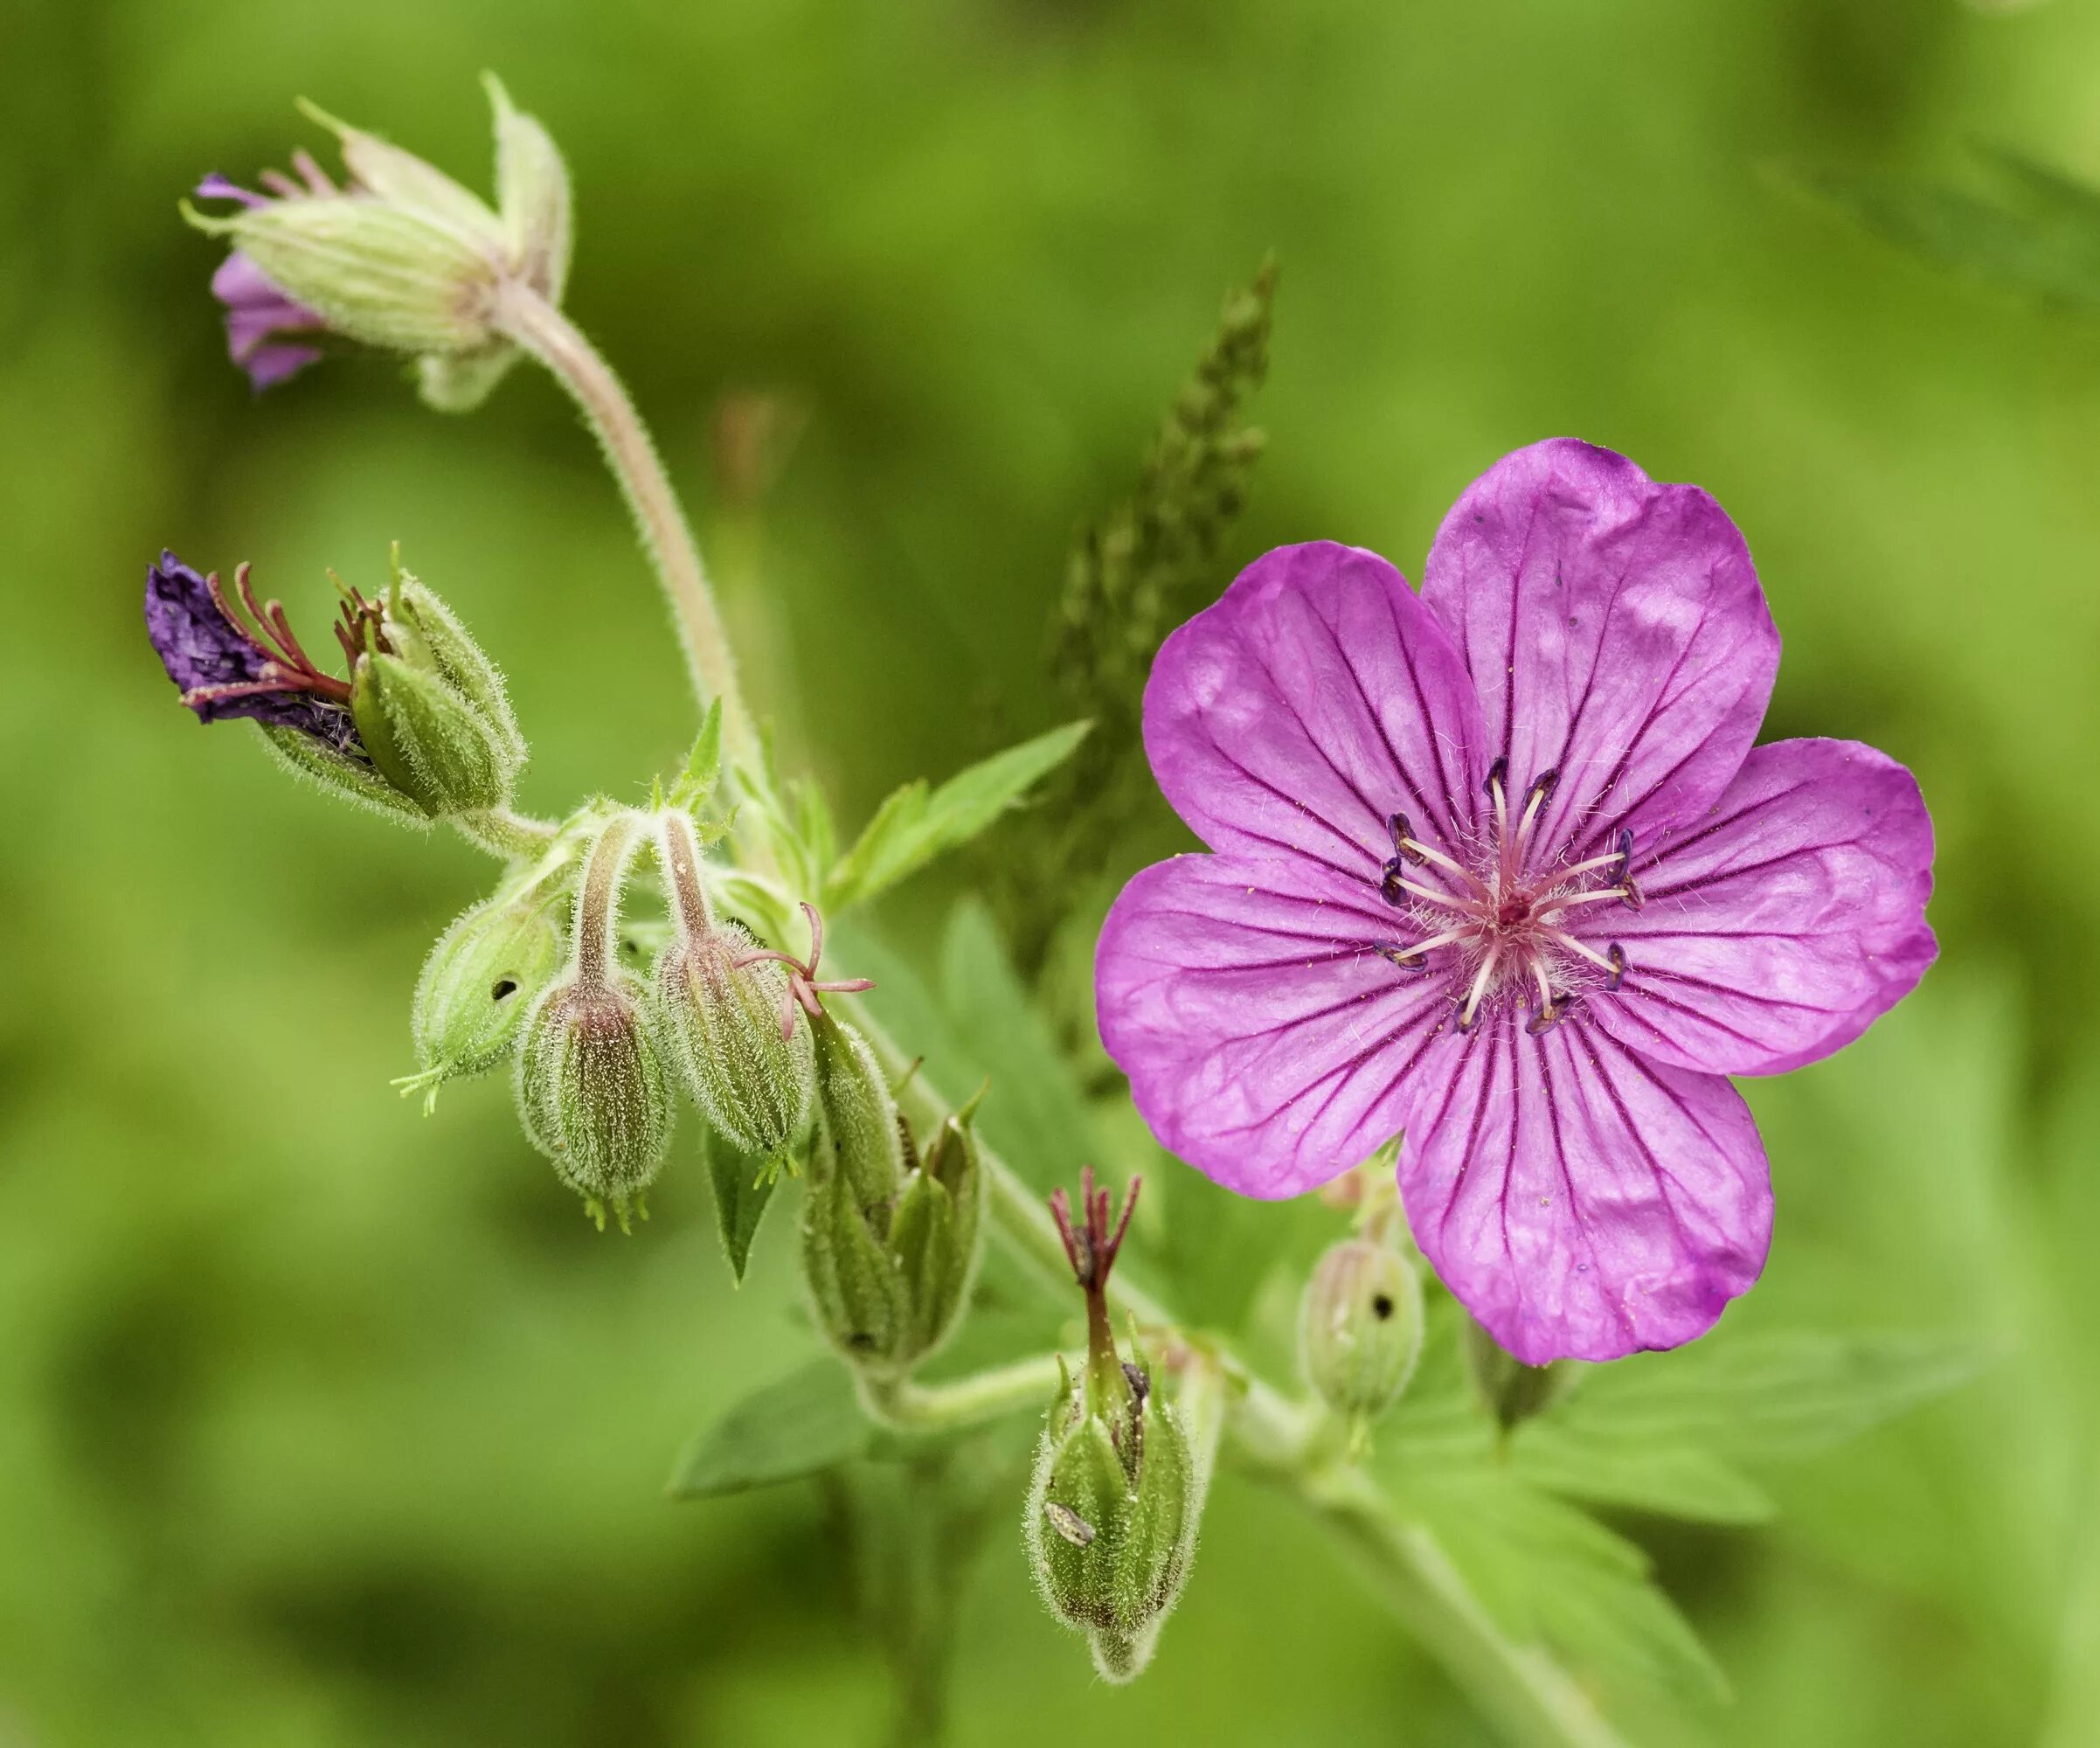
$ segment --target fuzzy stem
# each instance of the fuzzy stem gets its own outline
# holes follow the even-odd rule
[[[671,808],[662,810],[657,816],[665,882],[683,935],[693,939],[707,933],[713,926],[699,873],[700,849],[690,820],[681,809]]]
[[[607,822],[592,846],[577,898],[574,929],[575,974],[578,986],[586,988],[604,988],[616,944],[617,906],[620,886],[639,828],[632,813],[621,812]]]
[[[541,854],[551,845],[561,829],[557,823],[518,814],[506,808],[453,815],[449,822],[466,841],[497,857],[512,861]]]
[[[1040,1412],[1054,1397],[1062,1378],[1057,1355],[1035,1356],[946,1383],[919,1385],[907,1378],[870,1377],[863,1370],[855,1372],[863,1405],[871,1417],[891,1425],[920,1432],[959,1427],[1002,1417],[1025,1409]]]
[[[494,321],[498,329],[549,369],[575,399],[598,439],[627,502],[677,621],[695,690],[703,708],[710,697],[721,700],[725,743],[740,763],[755,764],[759,746],[738,688],[734,656],[690,526],[640,414],[612,369],[564,314],[523,283],[507,279],[498,291]]]

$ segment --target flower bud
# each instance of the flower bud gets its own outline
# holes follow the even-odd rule
[[[1108,1192],[1093,1188],[1091,1171],[1083,1176],[1083,1218],[1076,1225],[1062,1191],[1051,1203],[1077,1275],[1087,1295],[1090,1353],[1080,1384],[1066,1371],[1038,1446],[1025,1526],[1032,1567],[1045,1600],[1060,1618],[1086,1634],[1099,1674],[1114,1682],[1132,1681],[1149,1661],[1161,1626],[1177,1600],[1193,1558],[1216,1416],[1212,1412],[1201,1459],[1183,1412],[1156,1395],[1142,1354],[1127,1364],[1119,1358],[1107,1324],[1105,1287],[1137,1191],[1134,1179],[1119,1226],[1110,1230]]]
[[[821,1010],[807,1030],[814,1041],[818,1122],[800,1230],[804,1273],[819,1326],[842,1356],[856,1364],[886,1370],[900,1369],[913,1357],[914,1320],[907,1279],[892,1248],[894,1217],[903,1186],[903,1141],[896,1104],[872,1051],[856,1031]],[[931,1211],[924,1207],[914,1216],[915,1253],[932,1243]]]
[[[595,1215],[609,1205],[621,1217],[655,1176],[667,1151],[675,1114],[670,1086],[645,1022],[639,985],[621,973],[594,982],[571,974],[547,988],[530,1013],[518,1060],[516,1092],[521,1119],[530,1140],[553,1161],[558,1176],[586,1198]]]
[[[499,895],[468,910],[448,927],[434,945],[418,980],[412,1008],[412,1030],[420,1072],[403,1084],[405,1088],[426,1089],[431,1101],[444,1081],[481,1074],[500,1065],[516,1046],[528,1013],[559,968],[563,941],[544,894],[529,891],[522,895]]]
[[[866,1215],[880,1215],[885,1228],[904,1185],[904,1142],[898,1105],[872,1050],[857,1030],[821,1010],[807,1028],[814,1042],[816,1092],[821,1122],[814,1169],[840,1177],[849,1188],[856,1205]]]
[[[666,1044],[696,1102],[717,1132],[745,1153],[777,1155],[796,1140],[808,1120],[814,1088],[814,1046],[808,1029],[794,1027],[788,976],[776,960],[755,957],[758,944],[737,927],[715,925],[698,879],[699,843],[691,820],[681,810],[668,808],[657,816],[658,854],[677,929],[655,961],[654,976]]]
[[[1301,1369],[1307,1382],[1333,1411],[1363,1424],[1381,1415],[1400,1397],[1415,1369],[1423,1340],[1424,1312],[1419,1278],[1409,1259],[1390,1244],[1359,1236],[1334,1245],[1318,1262],[1301,1301],[1299,1338]]]
[[[412,578],[398,575],[395,586],[380,602],[352,596],[351,615],[364,639],[350,679],[350,710],[361,740],[377,773],[433,818],[505,806],[526,751],[497,670],[435,594]]]
[[[891,1223],[890,1246],[904,1281],[907,1310],[905,1349],[914,1361],[933,1351],[949,1334],[969,1295],[980,1250],[981,1176],[976,1139],[967,1112],[946,1119],[921,1162],[906,1177]]]

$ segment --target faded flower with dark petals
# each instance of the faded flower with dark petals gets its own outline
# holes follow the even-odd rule
[[[144,607],[148,635],[185,704],[205,723],[241,718],[306,734],[339,753],[364,756],[350,710],[349,683],[319,670],[300,645],[278,600],[259,603],[249,584],[247,565],[237,568],[235,586],[246,619],[229,600],[216,572],[203,576],[167,551],[148,572]]]
[[[1915,986],[1930,962],[1931,823],[1911,773],[1868,746],[1819,739],[1757,746],[1780,646],[1743,538],[1712,497],[1691,486],[1657,484],[1621,455],[1561,440],[1508,455],[1466,490],[1436,536],[1420,595],[1381,557],[1330,543],[1272,551],[1162,646],[1144,699],[1147,753],[1167,798],[1211,850],[1146,869],[1123,891],[1103,928],[1096,965],[1100,1033],[1157,1136],[1209,1176],[1247,1195],[1285,1197],[1339,1176],[1403,1130],[1399,1185],[1416,1240],[1445,1283],[1508,1352],[1532,1364],[1670,1347],[1701,1335],[1763,1269],[1773,1210],[1765,1150],[1730,1075],[1782,1072],[1840,1049]]]

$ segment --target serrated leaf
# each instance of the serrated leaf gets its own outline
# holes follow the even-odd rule
[[[855,845],[834,868],[823,886],[826,909],[835,912],[875,896],[938,857],[977,836],[1075,750],[1091,725],[1082,722],[1067,725],[979,762],[930,791],[923,780],[904,786],[887,797]]]
[[[2051,302],[2100,308],[2100,194],[2007,149],[1986,146],[1979,154],[2007,190],[2002,197],[1899,176],[1822,170],[1805,178],[1807,188],[1870,231],[1923,259],[1981,282]]]
[[[757,1231],[778,1185],[778,1163],[764,1155],[747,1154],[710,1128],[703,1127],[703,1142],[716,1206],[718,1234],[734,1279],[741,1284]]]
[[[867,1453],[875,1441],[877,1430],[862,1412],[850,1376],[838,1362],[824,1357],[745,1398],[696,1439],[677,1463],[668,1490],[677,1498],[713,1497],[799,1479]]]
[[[671,787],[668,799],[670,805],[690,811],[704,803],[716,787],[721,771],[722,734],[721,703],[718,699],[710,704],[683,772]]]
[[[1672,1696],[1713,1700],[1727,1696],[1727,1681],[1668,1597],[1651,1581],[1646,1554],[1581,1511],[1495,1468],[1475,1468],[1417,1477],[1404,1491],[1403,1505],[1426,1521],[1501,1629],[1517,1642],[1543,1644],[1598,1675]]]
[[[1698,1342],[1670,1352],[1638,1356],[1596,1370],[1552,1418],[1561,1429],[1619,1446],[1692,1445],[1729,1457],[1750,1459],[1798,1456],[1826,1448],[1970,1382],[1991,1362],[1991,1351],[1966,1336],[1913,1335],[1845,1335],[1789,1333]]]

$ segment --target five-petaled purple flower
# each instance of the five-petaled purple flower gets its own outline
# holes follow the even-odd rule
[[[216,572],[203,576],[165,551],[159,562],[148,569],[144,608],[149,639],[186,704],[204,722],[245,718],[312,736],[336,752],[360,758],[366,756],[349,705],[350,684],[318,669],[295,637],[280,602],[259,603],[250,586],[246,564],[236,571],[236,588],[250,618],[245,621],[227,598]]]
[[[1285,1197],[1337,1176],[1403,1130],[1398,1178],[1414,1236],[1447,1287],[1521,1360],[1604,1359],[1693,1339],[1757,1278],[1769,1246],[1772,1198],[1762,1141],[1729,1075],[1779,1072],[1846,1044],[1916,984],[1937,950],[1923,914],[1930,887],[1931,824],[1909,772],[1865,745],[1811,739],[1752,746],[1776,676],[1779,641],[1740,532],[1704,491],[1654,482],[1618,454],[1563,439],[1510,454],[1465,492],[1434,540],[1419,597],[1383,558],[1327,542],[1272,551],[1163,645],[1145,696],[1145,745],[1165,795],[1210,850],[1140,871],[1110,912],[1096,962],[1100,1031],[1157,1136],[1205,1174],[1246,1195]]]
[[[309,340],[329,330],[323,317],[290,297],[244,254],[236,250],[216,269],[211,282],[211,292],[225,307],[228,350],[232,362],[246,371],[255,391],[268,389],[322,358],[324,353]],[[293,159],[308,185],[304,189],[276,172],[266,172],[264,179],[279,199],[336,192],[332,183],[311,156],[301,151]],[[199,198],[232,199],[252,208],[267,205],[268,198],[239,187],[221,175],[208,176],[195,191]]]

